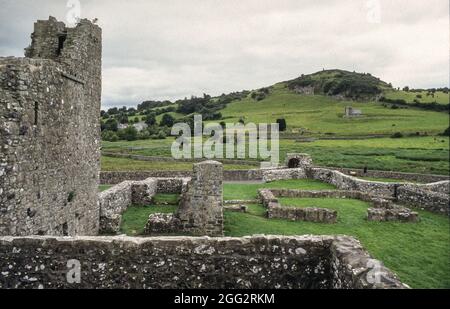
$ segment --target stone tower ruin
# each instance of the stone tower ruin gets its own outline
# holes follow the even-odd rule
[[[215,161],[205,161],[200,163],[194,164],[193,171],[193,176],[182,193],[182,198],[176,216],[181,221],[181,229],[193,235],[200,236],[206,235],[209,236],[223,236],[223,165]]]
[[[47,21],[36,21],[31,45],[25,50],[25,58],[0,57],[0,235],[94,235],[98,233],[99,213],[97,191],[99,175],[100,143],[100,132],[99,117],[101,101],[101,75],[102,33],[100,28],[87,20],[82,20],[73,28],[69,28],[51,16]]]

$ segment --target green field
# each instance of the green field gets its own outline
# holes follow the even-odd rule
[[[383,170],[447,175],[449,171],[449,137],[432,137],[408,137],[396,139],[390,138],[377,138],[357,140],[318,140],[306,143],[293,140],[280,140],[280,158],[283,163],[286,153],[298,152],[311,154],[316,165],[335,167],[360,168],[366,166],[372,170]],[[118,142],[102,142],[102,150],[110,152],[118,152],[148,156],[171,156],[170,150],[173,139],[164,140],[144,140],[129,142],[124,141]],[[152,170],[156,169],[167,170],[189,170],[193,167],[190,163],[152,162],[102,157],[102,170]],[[225,169],[237,169],[254,168],[257,166],[247,165],[226,165]]]
[[[430,103],[435,102],[439,104],[449,104],[449,94],[441,91],[437,91],[434,95],[434,97],[430,96],[427,96],[427,91],[417,92],[407,91],[409,92],[403,91],[388,91],[383,95],[388,99],[400,99],[404,100],[408,103],[410,103],[417,99],[421,103]],[[421,98],[418,98],[417,95],[421,95]]]
[[[193,163],[185,162],[170,162],[148,161],[144,161],[136,160],[125,158],[117,158],[105,156],[101,156],[101,171],[150,171],[154,170],[167,171],[181,171],[192,170],[193,166]],[[224,164],[224,170],[238,170],[253,169],[256,167],[253,165],[244,165],[228,164]]]
[[[285,205],[302,207],[309,206],[325,207],[338,210],[338,222],[334,224],[325,224],[306,222],[295,222],[284,220],[268,219],[264,216],[266,211],[262,205],[256,204],[248,205],[249,212],[245,214],[225,211],[225,236],[242,236],[258,234],[289,235],[328,235],[341,234],[353,236],[360,240],[366,249],[376,258],[381,260],[388,267],[398,274],[402,281],[414,288],[450,288],[450,235],[448,231],[450,227],[448,217],[434,214],[424,211],[419,211],[421,218],[420,223],[390,223],[368,222],[365,218],[369,205],[363,201],[348,199],[292,199],[282,198],[281,202]],[[330,185],[309,180],[292,180],[263,184],[224,184],[224,199],[251,199],[256,197],[256,190],[262,187],[308,189],[331,189]],[[124,215],[121,232],[130,235],[141,235],[149,214],[159,212],[172,212],[176,211],[176,205],[166,206],[131,207]],[[172,204],[176,199],[176,195],[170,196],[166,195],[156,198],[164,201],[171,200]]]
[[[339,101],[328,96],[318,95],[298,95],[285,88],[283,84],[276,84],[271,94],[265,99],[261,101],[255,101],[249,97],[240,101],[232,102],[221,112],[227,122],[237,122],[243,115],[246,122],[263,123],[273,123],[279,118],[285,118],[289,129],[303,131],[310,135],[344,135],[348,136],[355,135],[392,134],[396,132],[408,133],[425,132],[432,134],[442,133],[449,125],[449,119],[448,114],[442,112],[426,111],[413,108],[403,109],[395,109],[387,108],[376,102],[361,102]],[[345,106],[352,106],[363,111],[364,116],[355,118],[342,118]]]

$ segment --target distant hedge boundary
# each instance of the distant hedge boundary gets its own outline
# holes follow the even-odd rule
[[[450,109],[450,104],[439,104],[435,102],[429,103],[414,102],[408,103],[405,100],[401,99],[390,99],[383,97],[382,97],[378,100],[381,102],[402,106],[414,107],[426,110],[428,110],[440,112],[445,112],[449,113]]]

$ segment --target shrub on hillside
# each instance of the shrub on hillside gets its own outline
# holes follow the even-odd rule
[[[106,130],[104,131],[103,131],[101,135],[102,139],[102,140],[106,141],[115,142],[119,140],[119,138],[115,132],[114,131]]]
[[[279,126],[279,131],[282,132],[286,131],[287,127],[287,124],[285,119],[283,118],[279,119],[276,120],[276,121]]]
[[[403,134],[399,132],[397,132],[393,134],[392,133],[391,138],[402,138],[403,136]]]
[[[169,114],[164,114],[160,123],[160,126],[164,126],[171,127],[175,124],[174,123],[175,120],[173,116]]]

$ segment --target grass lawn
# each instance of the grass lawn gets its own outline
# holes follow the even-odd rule
[[[99,192],[102,192],[107,190],[113,186],[109,185],[99,185]]]
[[[311,154],[316,165],[353,168],[362,168],[366,166],[372,170],[382,170],[419,173],[440,174],[449,175],[449,137],[428,137],[408,137],[396,139],[388,138],[376,138],[360,140],[319,140],[308,143],[303,143],[292,140],[280,140],[280,159],[283,163],[286,153],[291,152],[302,152]],[[128,142],[123,141],[114,143],[108,142],[102,142],[102,148],[107,151],[120,152],[151,156],[170,156],[170,150],[172,139],[166,140],[151,140]],[[155,170],[159,169],[170,170],[186,170],[191,168],[190,163],[149,162],[126,159],[118,159],[102,157],[102,170]],[[243,165],[235,166],[225,165],[225,169],[251,169],[257,167],[252,165],[248,166]]]
[[[230,103],[221,112],[227,122],[237,122],[244,114],[245,122],[264,123],[273,123],[278,118],[285,118],[289,129],[297,128],[314,135],[332,134],[337,135],[359,135],[382,134],[391,134],[395,132],[412,133],[418,132],[441,133],[448,127],[448,114],[442,112],[426,111],[413,108],[401,109],[395,109],[387,108],[376,102],[363,102],[337,101],[330,97],[321,95],[298,95],[284,88],[283,84],[276,84],[271,94],[265,100],[257,101],[248,97],[240,101]],[[363,111],[364,116],[356,118],[342,118],[345,106],[352,106]]]
[[[129,207],[122,217],[122,222],[120,232],[127,235],[132,236],[136,236],[142,234],[144,230],[146,224],[148,220],[149,215],[153,213],[172,213],[176,211],[177,206],[172,205],[160,206],[156,206],[153,205],[144,207],[140,206],[135,206]]]
[[[137,160],[126,158],[117,158],[105,156],[101,156],[101,171],[149,171],[154,170],[175,171],[179,171],[192,170],[193,166],[193,163],[183,162],[168,162],[146,161]],[[238,170],[253,169],[257,167],[253,165],[246,165],[228,164],[224,164],[224,170]]]
[[[332,185],[315,180],[307,179],[301,179],[299,180],[285,180],[267,183],[255,184],[229,183],[224,184],[223,188],[224,192],[224,200],[249,200],[257,198],[257,190],[263,188],[270,188],[274,189],[281,188],[290,189],[313,190],[331,190],[336,188]]]
[[[280,198],[282,205],[302,207],[315,206],[338,210],[338,222],[334,224],[325,224],[306,222],[294,222],[286,220],[265,218],[266,209],[262,205],[256,204],[248,205],[249,212],[245,214],[225,211],[225,236],[242,236],[258,234],[289,235],[326,235],[341,234],[353,236],[360,240],[366,249],[376,258],[381,260],[388,267],[398,274],[402,281],[414,288],[450,288],[450,227],[448,217],[434,214],[424,211],[418,211],[422,220],[418,223],[393,223],[367,222],[366,216],[368,204],[362,201],[350,199],[319,198],[315,199],[291,198]],[[291,180],[262,184],[224,184],[224,199],[252,199],[256,197],[256,190],[263,187],[274,188],[319,189],[333,189],[330,185],[310,180]],[[129,235],[139,235],[143,229],[150,213],[161,212],[172,212],[176,211],[176,206],[151,206],[147,207],[131,207],[124,215],[121,231]],[[163,201],[175,201],[178,195],[159,195],[156,200]]]
[[[434,96],[427,96],[427,91],[418,92],[406,91],[401,90],[399,91],[389,91],[385,92],[384,96],[389,99],[402,99],[409,103],[414,102],[412,101],[417,100],[422,103],[430,103],[435,101],[439,104],[449,104],[449,94],[441,91],[437,91]],[[423,98],[417,98],[417,95],[421,95]]]

